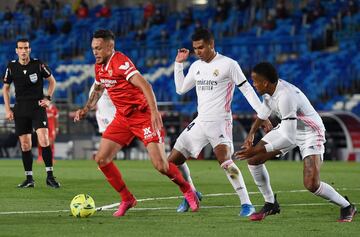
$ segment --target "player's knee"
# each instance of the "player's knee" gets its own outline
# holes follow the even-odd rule
[[[107,164],[111,162],[109,161],[103,157],[98,155],[99,154],[95,155],[95,160],[99,167],[103,167],[107,165]]]
[[[41,147],[46,147],[50,145],[49,139],[45,137],[38,137],[38,142]]]
[[[32,146],[31,148],[31,143],[27,142],[23,142],[22,144],[21,142],[21,150],[23,151],[27,151],[31,150]]]
[[[304,181],[304,185],[307,190],[313,193],[317,191],[319,187],[320,183],[317,180],[313,179],[305,179]]]
[[[167,174],[169,169],[168,170],[168,165],[163,163],[158,163],[154,165],[157,170],[161,173],[163,174]]]

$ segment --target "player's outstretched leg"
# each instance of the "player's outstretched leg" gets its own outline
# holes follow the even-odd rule
[[[190,185],[193,191],[195,191],[197,196],[200,202],[202,199],[202,195],[200,192],[196,191],[196,189],[194,185],[190,174],[190,170],[185,161],[182,165],[179,165],[177,166],[178,168],[181,172],[184,178]],[[185,198],[184,197],[182,201],[180,204],[177,209],[177,212],[187,212],[190,207],[189,204]]]
[[[331,202],[340,206],[340,218],[336,221],[341,222],[351,222],[353,218],[357,211],[356,207],[352,204],[351,204],[346,196],[344,197],[339,194],[335,189],[328,184],[323,182],[320,182],[319,188],[314,192],[313,193],[317,196],[319,196],[327,200],[331,201]]]
[[[221,164],[222,169],[223,168],[228,179],[232,185],[234,189],[238,195],[241,203],[241,209],[239,215],[242,216],[249,216],[256,211],[250,200],[244,180],[240,170],[239,169],[235,163],[231,160],[227,160]]]
[[[189,183],[185,181],[185,180],[176,165],[171,162],[169,162],[169,167],[166,173],[164,172],[162,173],[169,177],[172,181],[178,185],[190,207],[193,212],[197,211],[198,210],[200,206],[199,204],[199,200],[196,194],[192,189]]]
[[[125,200],[121,201],[121,202],[119,206],[117,211],[113,213],[114,218],[115,217],[119,217],[124,216],[128,209],[129,209],[136,206],[137,202],[137,201],[133,196],[132,199],[128,201],[123,201]]]
[[[265,202],[264,206],[262,208],[260,211],[252,214],[249,219],[253,221],[260,221],[264,219],[265,219],[266,216],[270,215],[274,215],[278,213],[280,213],[280,206],[276,198],[276,195],[274,195],[274,203]]]
[[[351,204],[346,207],[344,207],[340,209],[340,219],[339,217],[338,222],[352,222],[353,217],[354,217],[357,212],[357,209],[354,204],[350,203],[350,202],[347,196],[343,197]]]
[[[113,214],[113,216],[118,217],[124,216],[127,210],[136,205],[137,203],[136,199],[128,189],[125,184],[125,183],[122,178],[121,174],[119,170],[113,162],[111,162],[104,166],[100,167],[99,167],[106,177],[108,181],[111,185],[120,195],[122,200],[117,211]]]
[[[315,195],[323,198],[341,207],[341,213],[339,221],[344,222],[348,222],[352,221],[352,219],[356,212],[356,208],[349,202],[347,198],[345,198],[336,191],[333,187],[326,183],[320,180],[320,169],[322,160],[320,155],[317,154],[313,155],[305,156],[304,161],[304,186],[311,192]]]

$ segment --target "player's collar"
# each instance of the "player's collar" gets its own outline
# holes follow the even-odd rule
[[[276,97],[279,93],[280,89],[281,80],[279,79],[276,86],[274,93],[273,92],[272,97]]]
[[[115,52],[116,51],[114,51],[108,61],[104,69],[107,71],[109,65],[113,56],[114,56]]]

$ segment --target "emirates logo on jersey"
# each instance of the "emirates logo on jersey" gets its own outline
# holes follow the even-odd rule
[[[117,82],[116,80],[106,79],[100,79],[101,84],[104,85],[105,89],[106,88],[114,87],[115,86]]]

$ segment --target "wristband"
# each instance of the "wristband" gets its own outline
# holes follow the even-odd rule
[[[46,95],[45,97],[44,95],[44,98],[50,101],[51,101],[51,96],[50,95]]]

